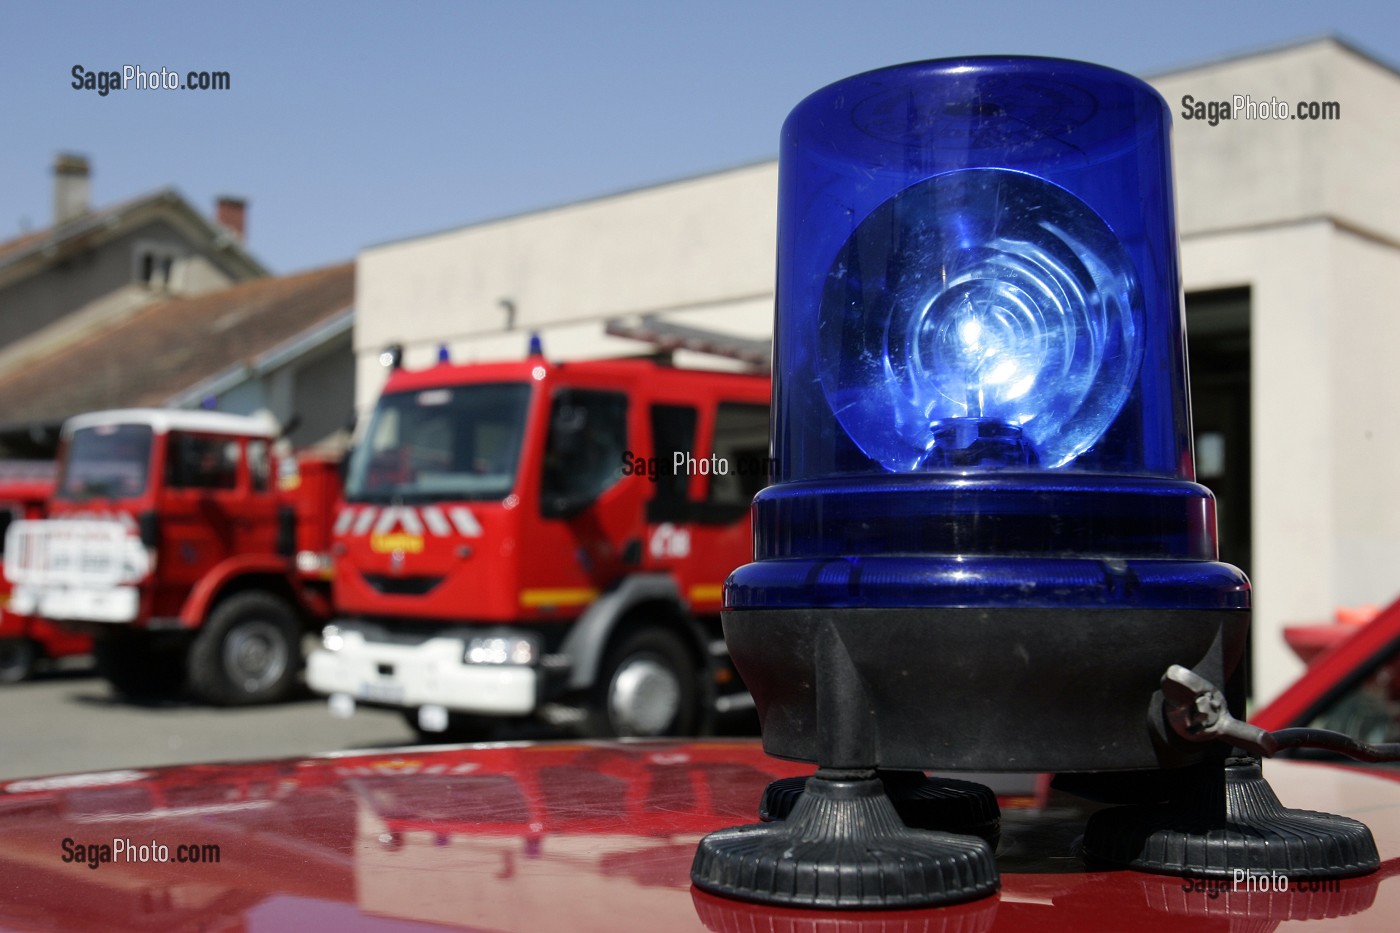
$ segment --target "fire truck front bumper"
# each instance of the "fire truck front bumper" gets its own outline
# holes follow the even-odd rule
[[[408,708],[435,706],[457,712],[498,716],[524,716],[534,713],[540,702],[541,678],[538,669],[527,664],[468,662],[468,639],[455,632],[414,640],[393,637],[377,626],[336,621],[333,634],[323,638],[323,647],[312,652],[307,661],[307,683],[314,691],[334,697],[348,697],[357,703]]]
[[[132,623],[139,615],[140,597],[138,588],[134,586],[91,587],[51,585],[42,586],[21,584],[15,586],[8,609],[17,614],[61,621],[86,621],[104,623]]]

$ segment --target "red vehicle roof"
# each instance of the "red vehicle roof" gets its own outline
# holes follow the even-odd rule
[[[1001,893],[978,902],[929,910],[858,914],[768,908],[715,897],[693,890],[688,869],[701,833],[754,820],[762,786],[773,777],[810,772],[810,767],[766,757],[755,740],[693,742],[523,744],[365,753],[259,764],[188,767],[0,784],[0,927],[49,930],[286,929],[561,931],[909,931],[1271,929],[1280,921],[1332,918],[1335,930],[1392,930],[1400,907],[1400,796],[1395,783],[1358,771],[1302,762],[1269,762],[1265,772],[1286,804],[1362,817],[1372,827],[1383,863],[1377,874],[1338,882],[1334,891],[1240,892],[1131,871],[1088,871],[1070,851],[1089,808],[1071,798],[1053,799],[1048,810],[1021,810],[1027,801],[1004,802]],[[217,864],[62,861],[74,846],[128,839],[134,845],[218,845]]]

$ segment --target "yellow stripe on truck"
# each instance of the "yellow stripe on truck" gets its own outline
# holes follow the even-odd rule
[[[689,596],[691,603],[719,602],[723,600],[723,584],[698,584],[690,587]]]
[[[525,589],[519,592],[519,604],[525,608],[568,607],[585,605],[594,601],[599,596],[599,591],[593,588],[545,588]]]

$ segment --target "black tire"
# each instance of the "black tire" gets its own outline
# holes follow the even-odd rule
[[[16,683],[24,680],[31,676],[40,653],[35,642],[23,637],[0,639],[0,684]]]
[[[588,724],[590,734],[605,737],[648,737],[693,735],[696,728],[699,691],[696,664],[681,638],[670,629],[648,627],[625,632],[609,650],[590,698]]]
[[[219,706],[236,706],[275,702],[287,698],[295,688],[302,660],[300,622],[292,608],[280,598],[266,592],[244,592],[232,596],[219,603],[196,636],[188,656],[187,677],[190,690],[199,699]]]
[[[125,698],[140,701],[167,699],[181,692],[184,680],[184,660],[180,648],[167,641],[158,641],[140,634],[102,637],[95,641],[93,651],[97,671],[112,687],[117,694]]]

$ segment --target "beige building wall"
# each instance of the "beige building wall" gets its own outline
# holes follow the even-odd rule
[[[1172,109],[1184,286],[1188,292],[1247,285],[1251,291],[1256,700],[1268,700],[1302,669],[1282,640],[1282,628],[1290,622],[1326,620],[1337,606],[1388,602],[1400,593],[1400,482],[1392,475],[1400,457],[1400,365],[1394,358],[1400,335],[1394,284],[1400,274],[1400,75],[1334,41],[1320,41],[1152,78]],[[575,358],[639,352],[641,344],[602,335],[607,319],[645,313],[743,336],[771,335],[776,217],[776,163],[768,163],[368,249],[358,258],[357,404],[365,410],[383,384],[378,352],[391,342],[404,344],[408,366],[424,365],[445,342],[456,359],[485,360],[523,356],[529,330],[541,330],[549,356]],[[1215,127],[1182,117],[1182,96],[1204,100],[1338,101],[1340,121],[1224,121]],[[515,329],[507,332],[504,300],[515,308]]]
[[[1393,414],[1400,397],[1400,369],[1392,349],[1400,342],[1400,300],[1386,284],[1400,282],[1400,124],[1400,74],[1337,43],[1326,40],[1158,77],[1153,82],[1172,108],[1183,272],[1187,292],[1240,285],[1251,288],[1253,511],[1256,700],[1266,700],[1294,680],[1303,667],[1283,641],[1282,628],[1289,623],[1328,620],[1338,606],[1388,603],[1400,595],[1400,484],[1391,473],[1400,445],[1400,423]],[[1223,121],[1216,126],[1182,117],[1182,96],[1205,100],[1337,101],[1340,120]]]
[[[403,344],[406,365],[413,366],[435,360],[438,346],[446,343],[456,360],[516,359],[524,354],[530,331],[540,331],[552,357],[583,358],[640,352],[644,345],[603,335],[601,323],[611,318],[663,312],[676,321],[744,334],[767,335],[771,330],[776,218],[776,165],[768,163],[369,249],[359,256],[357,272],[357,398],[362,409],[377,393],[384,377],[376,356],[386,344]],[[506,331],[507,303],[514,308],[514,330]]]

